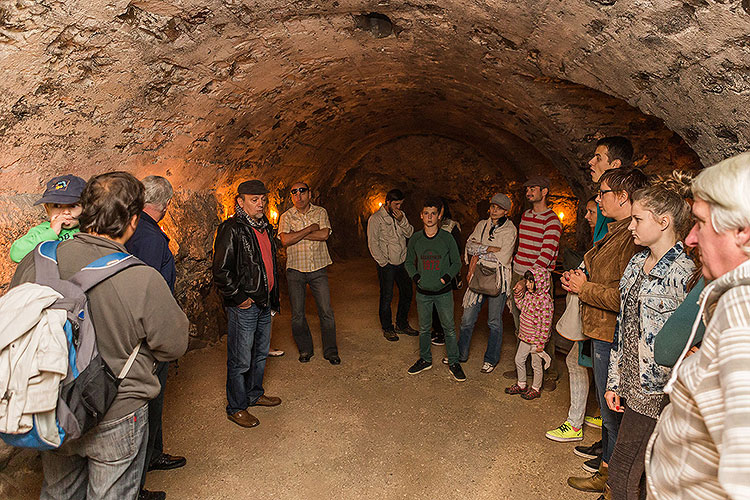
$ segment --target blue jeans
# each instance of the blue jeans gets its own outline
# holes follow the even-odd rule
[[[66,442],[58,449],[41,453],[44,476],[40,500],[120,500],[137,498],[146,455],[148,420],[148,407],[144,404],[141,408],[130,414],[115,420],[103,422],[78,439]]]
[[[608,463],[614,449],[622,415],[621,413],[610,410],[604,397],[607,381],[610,356],[612,344],[613,343],[592,339],[594,382],[595,380],[597,398],[599,403],[602,419],[602,461]]]
[[[302,272],[292,269],[287,269],[288,290],[291,308],[292,319],[291,323],[293,337],[300,353],[313,353],[313,343],[310,330],[305,313],[306,286],[309,286],[317,306],[321,330],[323,353],[325,358],[338,353],[336,341],[336,332],[334,314],[331,304],[328,277],[326,268],[311,272]]]
[[[490,363],[494,366],[498,364],[500,357],[503,330],[502,315],[505,305],[507,296],[504,292],[495,297],[480,294],[480,297],[477,303],[471,306],[464,308],[461,320],[460,328],[460,332],[458,344],[459,348],[459,359],[462,363],[468,360],[470,343],[472,336],[474,327],[483,303],[486,301],[488,305],[488,318],[489,334],[487,346],[484,356],[484,362]]]
[[[226,387],[228,404],[226,410],[230,415],[246,409],[257,401],[264,393],[262,385],[266,361],[270,345],[271,323],[271,311],[269,307],[260,308],[254,302],[248,309],[242,309],[235,307],[226,308],[228,319],[227,354],[227,380]]]

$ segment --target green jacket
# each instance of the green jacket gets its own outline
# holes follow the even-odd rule
[[[705,279],[701,278],[674,312],[664,324],[655,339],[654,344],[654,358],[656,363],[663,366],[673,367],[680,356],[691,333],[693,324],[697,316],[699,308],[698,302],[701,293],[705,286]],[[705,332],[705,323],[701,320],[691,347],[701,342]]]
[[[417,291],[423,294],[430,295],[442,294],[451,290],[451,280],[460,272],[461,262],[458,247],[452,235],[447,231],[439,229],[436,235],[430,238],[425,235],[424,230],[416,232],[410,239],[407,248],[405,267],[409,275],[417,285]]]
[[[46,221],[30,229],[27,234],[13,242],[10,249],[10,257],[12,261],[18,263],[40,243],[45,241],[64,240],[70,239],[80,231],[78,227],[70,229],[62,228],[58,236],[50,226],[50,222]]]

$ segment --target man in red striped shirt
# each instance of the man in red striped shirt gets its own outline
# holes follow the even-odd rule
[[[556,213],[547,207],[547,198],[549,191],[549,179],[541,176],[534,176],[524,184],[527,199],[533,207],[523,213],[518,230],[518,249],[513,261],[513,275],[511,285],[514,290],[524,290],[526,285],[522,275],[536,265],[553,271],[556,262],[562,230],[562,226]],[[546,390],[552,390],[556,387],[555,380],[559,377],[555,364],[554,350],[555,346],[554,339],[551,335],[550,340],[545,349],[553,361],[547,373]],[[511,296],[509,301],[517,333],[518,333],[520,311]],[[549,293],[553,295],[552,288]]]

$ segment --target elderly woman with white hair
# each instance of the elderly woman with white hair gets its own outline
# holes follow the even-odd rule
[[[700,295],[699,310],[692,333],[665,389],[670,395],[670,403],[664,410],[649,441],[645,460],[649,498],[661,500],[695,498],[704,500],[750,498],[750,195],[750,151],[705,169],[692,183],[695,200],[692,210],[696,221],[685,243],[699,248],[704,277],[710,282]],[[700,351],[686,358],[701,316],[707,326]]]

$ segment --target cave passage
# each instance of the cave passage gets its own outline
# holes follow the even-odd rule
[[[266,498],[369,497],[394,498],[407,487],[411,498],[466,496],[479,499],[490,490],[499,498],[575,498],[570,490],[557,489],[570,464],[567,453],[526,436],[519,422],[530,421],[543,430],[559,420],[546,406],[564,407],[564,390],[525,407],[498,394],[497,379],[468,372],[476,383],[464,392],[455,391],[442,372],[415,382],[400,376],[416,349],[407,341],[385,346],[376,324],[377,281],[365,241],[366,222],[390,188],[400,188],[406,195],[405,212],[417,229],[419,203],[428,195],[443,196],[466,237],[496,191],[510,195],[516,222],[525,206],[522,183],[538,173],[551,178],[550,204],[562,220],[564,247],[581,250],[589,239],[580,202],[595,192],[586,164],[601,136],[629,136],[635,147],[635,163],[648,174],[699,169],[750,147],[747,106],[750,47],[746,1],[705,2],[668,0],[643,5],[616,1],[415,0],[411,2],[336,0],[87,1],[64,2],[17,1],[0,6],[0,253],[0,293],[5,293],[16,266],[7,258],[11,242],[45,219],[35,202],[51,177],[71,172],[84,178],[114,170],[167,177],[177,191],[161,228],[169,235],[177,266],[176,298],[190,318],[191,349],[167,399],[176,409],[168,415],[169,438],[201,465],[181,476],[156,475],[153,482],[182,498],[246,497],[258,484],[244,481],[248,471],[235,468],[238,454],[251,457]],[[261,179],[270,189],[269,217],[273,223],[290,205],[289,186],[306,181],[331,218],[332,288],[343,341],[341,372],[316,364],[300,369],[294,355],[269,363],[268,383],[290,400],[254,440],[238,447],[239,430],[213,427],[224,396],[219,375],[226,322],[209,272],[216,226],[233,212],[233,196],[242,180]],[[281,313],[274,326],[276,346],[291,350],[287,314]],[[204,435],[215,437],[214,449],[202,449]],[[507,337],[502,360],[510,362]]]

